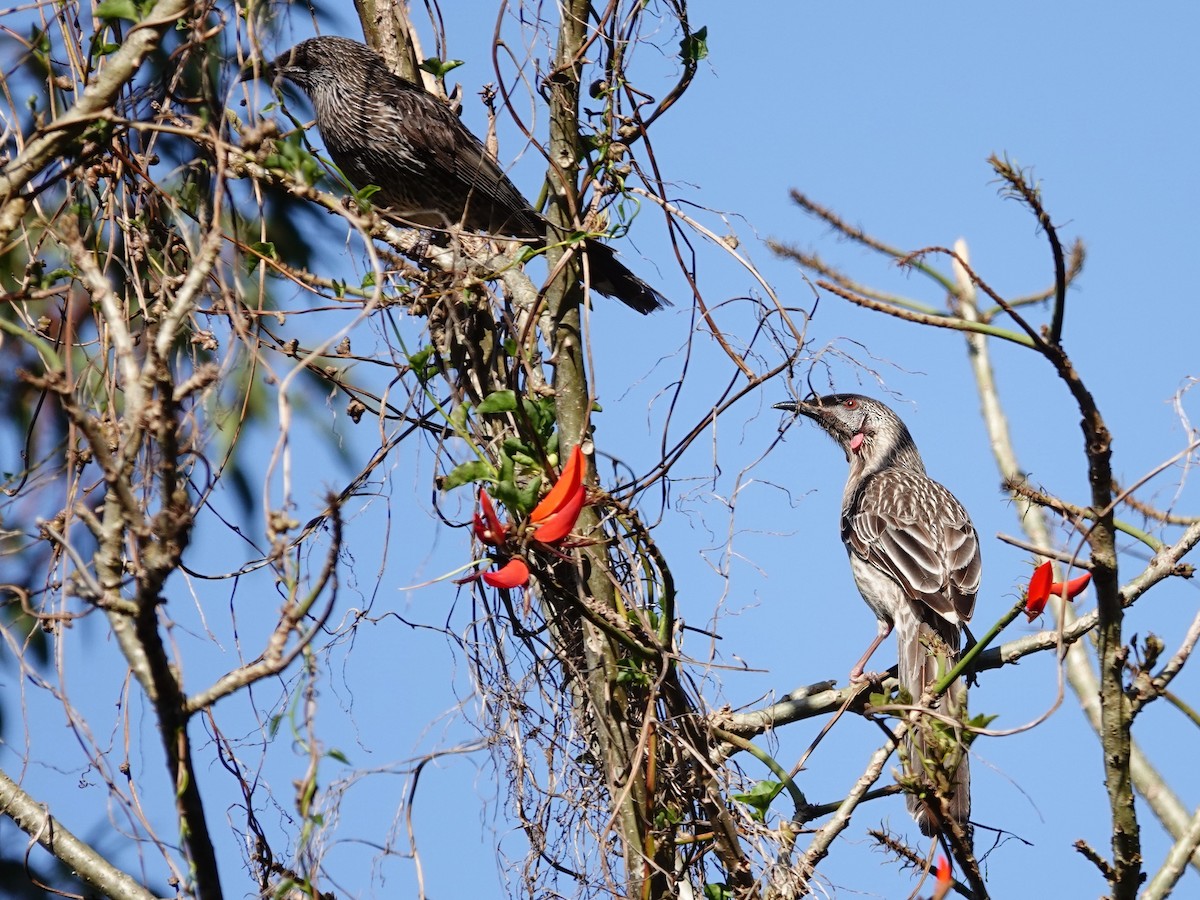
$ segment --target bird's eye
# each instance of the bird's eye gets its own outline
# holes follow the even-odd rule
[[[843,401],[843,406],[847,409],[854,410],[858,405],[857,399],[853,398],[848,398]]]

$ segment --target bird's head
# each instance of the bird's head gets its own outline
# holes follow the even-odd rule
[[[250,68],[243,72],[239,80],[244,81],[259,77],[268,79],[273,83],[283,80],[291,81],[313,98],[324,86],[351,88],[350,81],[367,82],[378,67],[387,71],[382,58],[358,41],[338,36],[322,36],[304,40],[261,67],[257,74]]]
[[[803,401],[792,401],[775,404],[775,408],[811,418],[840,445],[854,470],[864,474],[891,465],[906,465],[924,470],[907,427],[891,409],[879,401],[858,394],[832,394],[821,397],[814,395]]]

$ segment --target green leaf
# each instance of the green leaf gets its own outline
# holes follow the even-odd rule
[[[177,195],[180,203],[183,209],[190,214],[194,215],[199,208],[201,199],[200,188],[196,181],[189,179],[183,183]]]
[[[771,802],[778,794],[781,787],[781,783],[771,780],[764,780],[757,783],[749,792],[731,795],[733,799],[746,804],[754,810],[752,814],[755,819],[761,822],[765,820],[765,816]]]
[[[680,43],[680,57],[686,63],[693,65],[708,56],[707,27],[704,26],[682,39]]]
[[[492,485],[492,494],[511,512],[520,509],[520,491],[513,480],[502,477]]]
[[[350,761],[345,753],[335,748],[328,750],[327,755],[331,758],[344,764],[350,765]]]
[[[351,195],[360,211],[366,213],[371,209],[372,205],[369,199],[382,189],[378,186],[373,184],[369,184],[362,188],[353,192]]]
[[[540,492],[540,488],[542,481],[541,477],[536,477],[524,488],[518,488],[516,492],[516,508],[522,512],[531,511],[538,501]]]
[[[263,162],[264,166],[285,171],[294,174],[307,184],[314,185],[323,179],[324,173],[316,158],[302,144],[303,136],[297,132],[289,135],[282,140],[275,143],[274,152],[268,155]]]
[[[979,735],[974,729],[985,729],[989,727],[991,723],[997,719],[998,715],[981,714],[968,718],[966,722],[968,729],[963,732],[962,741],[968,747]]]
[[[517,407],[515,391],[509,390],[502,390],[494,392],[483,399],[476,409],[481,413],[498,413],[515,411]]]
[[[660,809],[656,812],[654,821],[656,829],[662,829],[680,824],[684,818],[678,810],[671,808],[665,807]]]
[[[48,31],[40,28],[34,23],[30,28],[30,36],[28,40],[28,44],[31,53],[35,54],[44,65],[48,64],[52,47]]]
[[[504,439],[501,445],[503,452],[511,456],[519,461],[530,458],[534,455],[534,451],[524,442],[516,438],[509,437]]]
[[[257,268],[262,258],[277,260],[278,256],[275,246],[272,242],[258,241],[250,244],[249,247],[252,253],[246,257],[248,272],[252,274]]]
[[[101,20],[112,20],[117,19],[138,22],[141,17],[136,5],[132,0],[104,0],[94,9],[94,15]]]
[[[725,883],[707,883],[704,887],[703,892],[705,900],[732,900],[733,894]]]
[[[630,685],[641,687],[649,687],[650,679],[636,660],[628,659],[618,660],[618,669],[616,680],[617,684]]]
[[[431,345],[426,347],[408,356],[407,361],[412,372],[422,384],[426,382],[437,373],[438,367],[437,363],[432,359],[434,350]],[[459,407],[460,410],[466,407]]]
[[[447,60],[443,61],[435,57],[429,57],[420,63],[419,68],[434,75],[440,79],[454,69],[464,64],[464,61],[457,59]]]
[[[490,464],[481,460],[474,460],[460,464],[448,473],[442,481],[441,487],[443,491],[449,491],[462,485],[479,481],[485,481],[494,479],[496,474],[494,467]]]

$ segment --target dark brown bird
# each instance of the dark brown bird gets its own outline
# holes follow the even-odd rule
[[[833,394],[774,406],[811,418],[842,447],[850,466],[842,503],[841,532],[857,587],[878,620],[878,635],[851,671],[851,680],[861,680],[867,660],[894,628],[897,632],[899,681],[916,702],[930,685],[959,661],[962,628],[972,615],[981,575],[981,559],[976,532],[964,507],[944,486],[930,479],[907,427],[891,409],[874,399],[855,394]],[[945,808],[949,816],[969,830],[970,793],[967,755],[964,751],[955,771],[949,773],[923,737],[919,724],[909,730],[909,767],[931,791],[946,785]],[[934,710],[958,719],[966,709],[966,687],[960,679],[935,703]],[[938,809],[910,792],[907,805],[925,834],[938,832]]]
[[[272,61],[260,73],[272,79],[287,79],[302,89],[312,101],[319,132],[332,159],[357,189],[376,184],[380,189],[372,199],[409,223],[442,228],[460,224],[468,229],[529,240],[545,247],[549,223],[528,203],[480,143],[444,103],[417,85],[390,72],[383,58],[359,42],[342,37],[326,36],[304,40]],[[590,238],[584,241],[592,287],[644,314],[670,303],[622,264],[609,246]]]

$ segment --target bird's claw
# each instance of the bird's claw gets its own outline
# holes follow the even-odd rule
[[[852,670],[849,676],[849,681],[852,686],[861,686],[873,684],[880,684],[887,677],[888,673],[884,672],[866,672],[860,669]]]

